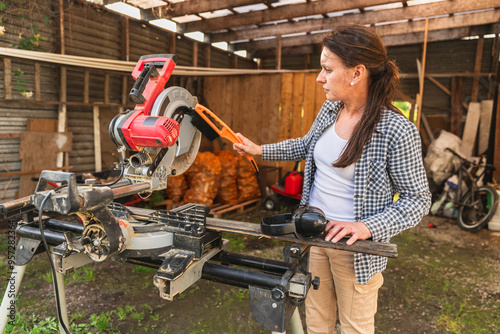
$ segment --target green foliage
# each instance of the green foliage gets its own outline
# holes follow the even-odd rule
[[[393,105],[401,111],[405,117],[409,119],[410,115],[411,103],[406,101],[393,101]],[[417,119],[416,115],[415,113],[413,122],[415,122]]]
[[[41,51],[46,52],[46,50],[42,48],[39,43],[40,41],[44,41],[45,37],[41,36],[38,29],[35,25],[30,26],[32,30],[32,34],[25,36],[21,33],[19,35],[19,39],[20,39],[18,43],[13,43],[12,47],[19,49],[37,51]],[[19,13],[20,17],[28,19],[25,15]]]

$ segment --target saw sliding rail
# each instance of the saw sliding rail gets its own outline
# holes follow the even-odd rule
[[[153,279],[161,298],[171,301],[202,278],[248,289],[252,313],[256,321],[263,327],[273,332],[284,333],[289,323],[293,333],[301,333],[302,327],[297,309],[305,300],[309,289],[318,287],[319,281],[308,270],[308,254],[310,246],[326,247],[390,257],[397,257],[396,245],[359,240],[349,247],[345,243],[345,239],[335,244],[325,241],[320,237],[301,241],[291,236],[268,236],[261,233],[258,224],[207,217],[210,208],[200,205],[188,204],[173,210],[150,210],[123,206],[112,200],[147,190],[148,184],[121,182],[111,188],[92,185],[76,186],[69,172],[55,175],[49,174],[40,177],[62,178],[67,181],[67,189],[53,196],[48,205],[52,212],[73,212],[82,219],[82,223],[44,217],[44,233],[56,268],[58,281],[62,282],[61,275],[92,262],[112,260],[150,267],[158,269]],[[24,217],[17,225],[16,232],[19,239],[15,255],[17,269],[25,268],[35,254],[44,251],[36,208],[46,191],[42,189],[28,200],[23,199],[0,204],[0,211],[3,218]],[[289,242],[283,249],[284,260],[280,261],[227,252],[229,241],[223,239],[223,233],[237,234],[259,238],[270,238]],[[0,330],[6,321],[3,313],[0,317]],[[3,302],[8,303],[10,299],[5,297]],[[72,193],[77,194],[76,198],[71,198]]]

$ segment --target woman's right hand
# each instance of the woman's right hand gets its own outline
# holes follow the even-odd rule
[[[236,136],[243,142],[241,143],[234,143],[233,145],[233,149],[238,153],[243,156],[246,154],[255,155],[262,155],[262,148],[261,146],[254,143],[240,133],[236,133]]]

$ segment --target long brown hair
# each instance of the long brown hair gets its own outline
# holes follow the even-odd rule
[[[338,160],[333,163],[334,167],[344,168],[356,162],[361,156],[364,146],[370,139],[381,117],[382,111],[387,108],[395,112],[400,113],[391,103],[399,83],[399,69],[393,61],[388,60],[386,49],[380,37],[373,29],[358,25],[339,26],[323,39],[323,46],[338,56],[347,69],[362,64],[367,68],[369,75],[369,84],[368,101],[363,114],[360,120],[354,129],[353,133],[347,145]]]

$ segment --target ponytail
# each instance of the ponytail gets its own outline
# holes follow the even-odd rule
[[[323,40],[323,46],[338,56],[346,67],[353,67],[362,63],[369,71],[369,84],[368,101],[361,119],[356,126],[348,143],[338,160],[333,163],[333,167],[344,168],[356,162],[360,158],[366,143],[370,140],[381,117],[382,112],[387,109],[400,113],[392,104],[399,81],[399,70],[396,64],[387,58],[387,53],[380,37],[374,30],[360,25],[336,27],[336,29]]]

